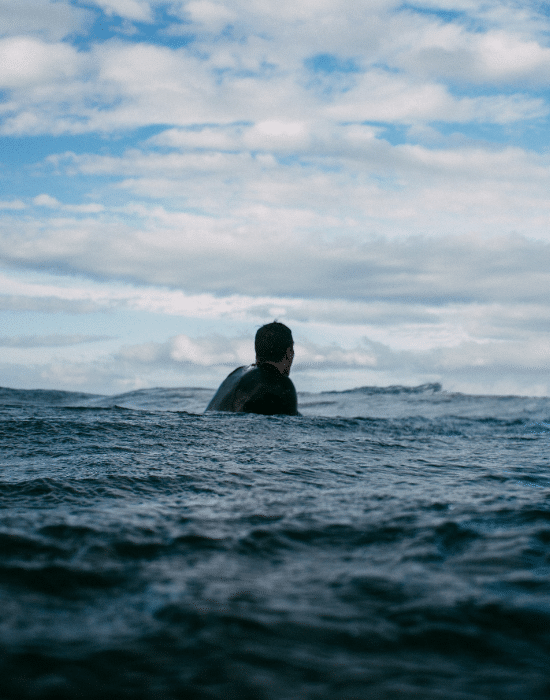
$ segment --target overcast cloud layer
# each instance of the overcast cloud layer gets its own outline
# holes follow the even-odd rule
[[[156,385],[216,385],[233,366],[253,361],[252,340],[257,326],[277,318],[290,324],[297,344],[293,377],[298,390],[342,389],[369,384],[441,382],[446,389],[479,393],[550,394],[547,298],[550,292],[550,99],[550,22],[547,7],[538,2],[435,0],[414,4],[383,0],[223,1],[73,0],[0,0],[0,308],[4,322],[0,335],[1,385],[114,392]]]

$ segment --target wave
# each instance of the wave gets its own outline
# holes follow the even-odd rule
[[[442,385],[439,383],[428,383],[412,387],[400,385],[393,385],[386,387],[366,386],[340,391],[331,391],[321,392],[324,394],[365,394],[369,395],[390,394],[413,394],[434,393],[442,391]]]
[[[0,387],[0,405],[13,405],[32,404],[58,406],[111,408],[116,407],[156,410],[182,410],[182,404],[186,405],[199,401],[201,405],[197,410],[201,413],[211,397],[215,390],[201,387],[181,387],[173,388],[157,387],[136,390],[113,395],[107,395],[59,390],[29,389],[16,389]],[[396,385],[386,387],[366,386],[340,391],[335,390],[316,393],[299,392],[299,395],[309,396],[358,394],[363,395],[385,395],[432,394],[442,391],[442,386],[438,382],[411,387]]]
[[[0,405],[9,406],[33,405],[78,408],[127,408],[137,410],[161,410],[184,411],[202,413],[214,392],[212,389],[190,387],[176,388],[154,388],[142,389],[115,395],[107,395],[68,391],[35,389],[27,390],[0,387]]]
[[[103,395],[59,390],[51,390],[35,389],[29,390],[0,387],[0,404],[5,405],[38,404],[42,404],[58,406],[63,405],[72,405],[76,402],[93,400],[99,398]]]
[[[321,392],[298,392],[298,406],[303,417],[386,419],[422,418],[448,421],[468,419],[475,421],[503,421],[508,425],[522,425],[529,423],[529,437],[542,437],[533,433],[548,433],[550,420],[550,397],[516,397],[492,395],[472,395],[444,391],[440,383],[426,383],[415,386],[393,385],[384,387],[376,386],[365,386],[339,391],[333,390]],[[33,408],[92,411],[143,411],[152,413],[165,412],[202,416],[215,390],[203,387],[158,387],[141,389],[114,395],[105,395],[57,390],[0,388],[0,405],[9,413],[21,408],[28,410]]]

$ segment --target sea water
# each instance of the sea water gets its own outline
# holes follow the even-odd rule
[[[0,571],[0,699],[105,700],[350,700],[354,699],[531,700],[550,697],[550,398],[456,395],[428,385],[414,388],[394,387],[299,395],[300,417],[202,413],[214,391],[203,389],[153,389],[112,397],[61,392],[1,390]]]

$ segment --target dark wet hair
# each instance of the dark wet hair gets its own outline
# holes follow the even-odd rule
[[[255,349],[258,362],[279,362],[284,358],[287,348],[293,346],[293,340],[291,331],[287,326],[281,323],[275,321],[259,328],[255,337]]]

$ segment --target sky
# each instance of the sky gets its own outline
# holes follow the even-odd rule
[[[276,319],[292,328],[296,354],[291,376],[298,391],[342,390],[360,386],[415,385],[440,381],[444,390],[480,394],[550,395],[550,147],[550,6],[529,0],[427,0],[418,4],[388,0],[172,0],[0,0],[0,386],[115,394],[154,386],[215,388],[234,367],[254,362],[253,337],[259,326]]]

